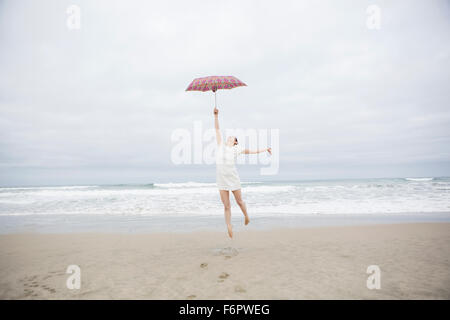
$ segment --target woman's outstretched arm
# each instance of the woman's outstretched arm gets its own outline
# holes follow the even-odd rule
[[[219,125],[218,115],[219,111],[217,108],[214,108],[215,125],[216,137],[217,144],[221,144],[222,137],[221,136]]]
[[[268,152],[270,153],[268,154],[272,154],[271,149],[272,148],[263,148],[265,149],[253,150],[255,151],[246,149],[242,152],[245,154],[255,154],[267,151]]]

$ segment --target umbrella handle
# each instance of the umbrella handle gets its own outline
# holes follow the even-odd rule
[[[216,91],[214,91],[215,97],[215,109],[217,105]]]

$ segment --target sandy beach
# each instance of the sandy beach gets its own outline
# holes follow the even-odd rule
[[[450,223],[413,223],[407,224],[304,228],[286,228],[267,231],[237,231],[233,240],[226,239],[225,232],[161,233],[157,234],[117,234],[94,233],[64,234],[16,234],[0,235],[0,299],[7,299],[450,299]],[[369,290],[365,283],[369,276],[366,272],[368,265],[379,265],[381,272],[381,289]],[[70,290],[66,287],[68,265],[78,265],[81,270],[81,288]]]

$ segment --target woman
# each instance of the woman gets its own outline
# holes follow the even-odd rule
[[[267,151],[271,155],[271,148],[267,148],[255,151],[250,151],[239,146],[237,138],[233,136],[228,137],[225,143],[222,143],[222,137],[220,131],[218,117],[218,109],[214,107],[215,125],[217,146],[216,159],[216,177],[217,185],[224,208],[225,221],[226,221],[229,236],[231,239],[233,235],[231,221],[231,208],[229,196],[229,190],[233,193],[236,201],[243,213],[245,218],[245,226],[250,222],[245,202],[242,200],[240,179],[235,166],[236,156],[242,153],[247,154],[254,154]]]

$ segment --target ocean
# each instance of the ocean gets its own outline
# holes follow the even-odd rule
[[[218,229],[223,228],[223,209],[215,183],[194,182],[182,183],[152,183],[141,185],[124,184],[120,185],[49,186],[23,187],[0,187],[0,233],[23,232],[133,232],[184,231]],[[339,180],[262,182],[242,182],[242,191],[252,222],[248,228],[261,228],[291,226],[336,225],[377,223],[450,221],[450,178],[446,177]],[[242,225],[242,214],[232,197],[233,225]]]

